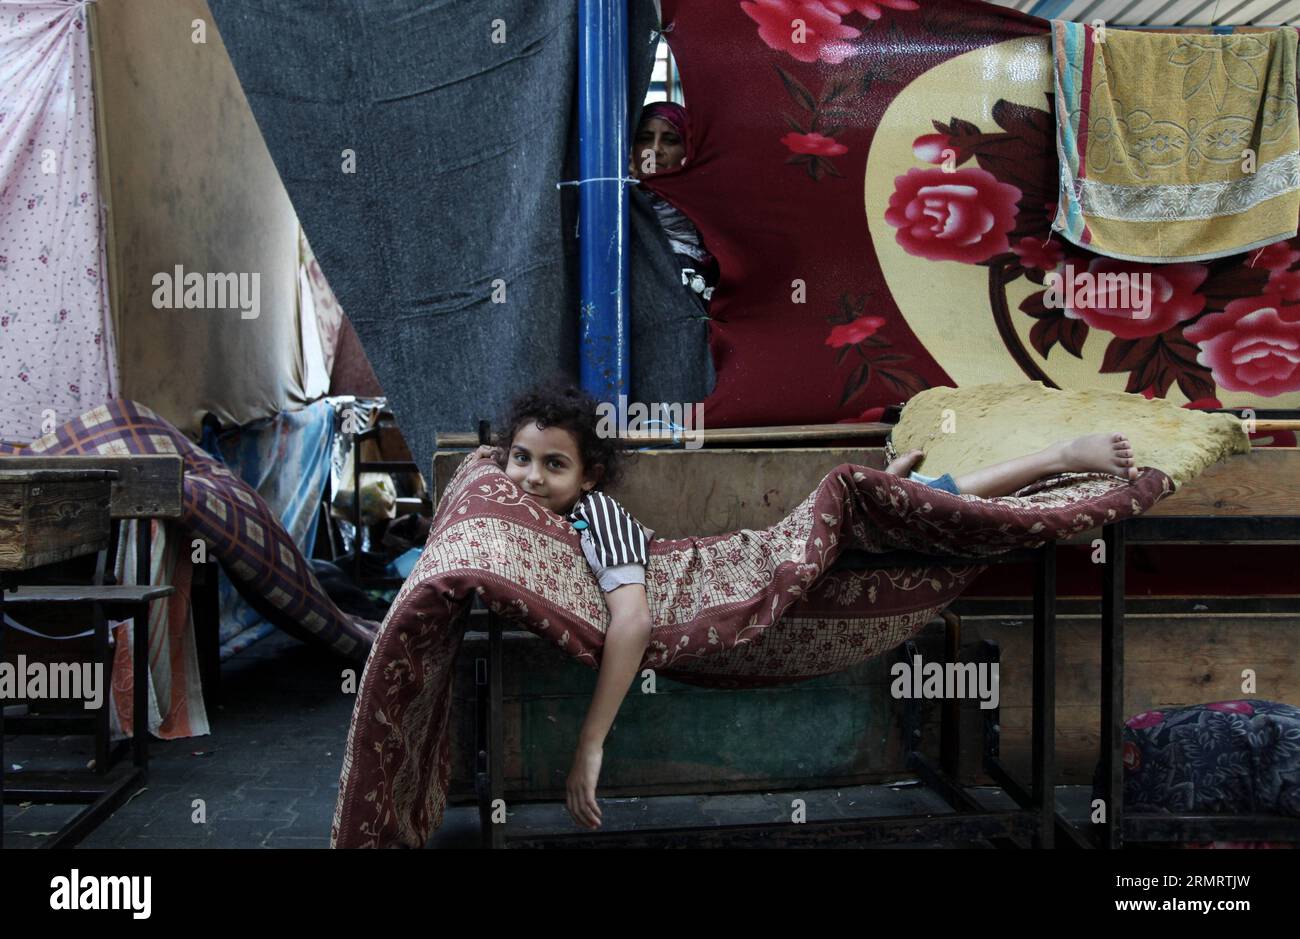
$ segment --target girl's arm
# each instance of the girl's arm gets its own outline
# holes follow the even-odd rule
[[[601,814],[595,795],[603,754],[603,743],[643,659],[651,631],[651,620],[645,588],[643,584],[626,584],[605,595],[611,616],[605,639],[597,686],[580,734],[578,747],[567,784],[567,806],[575,821],[592,829],[600,826]]]

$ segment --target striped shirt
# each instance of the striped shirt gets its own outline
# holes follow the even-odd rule
[[[597,557],[606,568],[625,564],[647,565],[648,559],[649,537],[654,533],[646,529],[623,507],[614,499],[596,489],[582,496],[569,515],[570,522],[585,524],[590,533]]]

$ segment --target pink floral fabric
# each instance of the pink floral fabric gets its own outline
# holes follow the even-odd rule
[[[983,558],[1018,547],[1035,547],[1142,512],[1174,489],[1167,475],[1147,468],[1135,483],[1096,474],[1070,474],[1042,480],[1013,497],[990,500],[944,492],[878,471],[848,464],[835,468],[787,518],[765,530],[653,542],[645,581],[654,629],[642,664],[671,679],[716,687],[741,687],[797,681],[842,670],[898,646],[949,604],[985,568],[980,562],[871,569],[842,561],[845,551],[884,552],[902,550]],[[420,560],[398,595],[369,654],[352,720],[331,838],[336,847],[422,846],[443,817],[450,766],[448,749],[452,671],[469,602],[476,593],[491,608],[520,622],[590,667],[599,667],[609,611],[579,547],[579,536],[564,518],[540,508],[491,463],[467,458],[446,489]]]
[[[68,0],[0,0],[0,438],[34,440],[50,429],[118,395],[118,376],[106,285],[106,265],[97,173],[97,155],[85,4]]]

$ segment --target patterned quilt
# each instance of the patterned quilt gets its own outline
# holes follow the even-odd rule
[[[1300,708],[1286,703],[1255,699],[1227,701],[1145,711],[1127,720],[1123,732],[1123,800],[1127,810],[1144,813],[1216,814],[1268,814],[1300,818]],[[1214,841],[1188,844],[1184,847],[1243,848],[1293,848],[1294,843]],[[1103,768],[1099,762],[1094,779],[1093,798],[1105,798]]]
[[[948,605],[986,566],[978,563],[875,569],[836,563],[846,551],[910,551],[984,558],[1018,548],[1031,548],[1143,512],[1174,489],[1168,476],[1149,467],[1131,484],[1109,475],[1071,474],[1049,477],[1011,497],[988,500],[943,492],[881,471],[846,464],[835,468],[789,516],[764,531],[743,530],[720,536],[652,542],[646,587],[654,626],[642,666],[674,680],[725,687],[792,682],[844,669],[896,647]],[[473,596],[553,642],[577,660],[598,669],[609,612],[579,546],[579,536],[562,517],[541,509],[490,462],[466,459],[447,488],[421,558],[392,605],[369,656],[352,719],[332,833],[334,847],[422,847],[443,818],[448,780],[452,668]]]
[[[241,594],[269,621],[304,641],[323,643],[348,658],[362,660],[368,652],[376,634],[375,624],[343,613],[326,595],[294,542],[260,495],[147,407],[121,398],[89,411],[23,448],[0,441],[0,455],[93,455],[180,454],[184,459],[182,528],[206,541]]]

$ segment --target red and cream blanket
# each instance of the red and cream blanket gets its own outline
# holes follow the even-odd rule
[[[674,680],[729,687],[793,682],[845,669],[896,647],[952,602],[985,567],[977,562],[877,569],[850,569],[835,562],[846,550],[986,557],[1017,548],[1032,548],[1143,512],[1175,489],[1168,475],[1148,467],[1134,483],[1098,474],[1068,474],[1043,480],[1013,496],[990,500],[946,493],[873,469],[845,464],[835,468],[789,516],[765,530],[652,543],[646,586],[654,625],[642,667]],[[492,610],[508,615],[594,669],[598,669],[609,612],[579,545],[579,536],[563,518],[542,508],[488,461],[465,461],[448,486],[421,559],[399,593],[370,652],[350,727],[331,839],[334,847],[422,847],[443,818],[448,780],[452,668],[473,596],[478,595]]]

